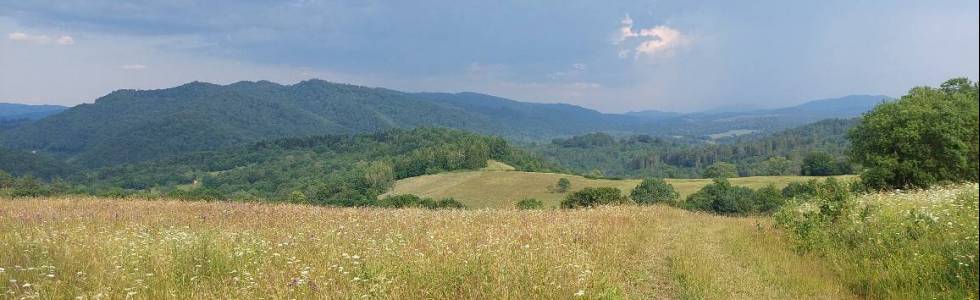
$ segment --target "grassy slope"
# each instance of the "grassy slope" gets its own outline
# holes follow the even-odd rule
[[[569,178],[573,191],[586,187],[606,186],[620,188],[624,193],[628,193],[641,181],[637,180],[622,180],[590,179],[579,176],[563,174],[489,170],[474,171],[445,173],[408,178],[397,181],[393,189],[389,194],[413,194],[432,198],[453,197],[471,208],[510,208],[519,200],[525,198],[533,198],[543,201],[546,207],[556,207],[566,194],[549,192],[549,186],[555,185],[560,177]],[[815,177],[787,176],[761,176],[729,179],[733,184],[756,188],[762,187],[771,183],[781,188],[790,182],[808,180]],[[711,182],[711,179],[667,179],[683,198]]]
[[[664,206],[606,208],[570,211],[550,210],[532,211],[496,210],[433,211],[410,209],[350,209],[288,205],[62,198],[52,199],[0,200],[0,283],[0,293],[7,297],[92,298],[101,293],[106,298],[138,297],[143,298],[391,298],[568,299],[579,293],[586,298],[735,298],[748,299],[853,298],[839,279],[815,258],[796,255],[766,218],[732,218],[689,212]]]

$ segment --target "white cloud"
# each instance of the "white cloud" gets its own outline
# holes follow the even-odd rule
[[[33,35],[21,32],[13,32],[8,34],[8,39],[15,41],[22,42],[28,42],[41,44],[45,44],[50,42],[50,38],[45,35]]]
[[[56,41],[57,44],[62,45],[73,45],[74,43],[74,39],[70,36],[60,36]]]
[[[686,45],[690,42],[690,38],[679,31],[664,25],[660,25],[649,28],[642,28],[637,31],[633,29],[634,21],[628,14],[623,20],[612,43],[621,47],[618,53],[621,58],[625,58],[631,56],[638,60],[641,56],[656,57],[668,57],[673,55],[673,50]]]
[[[122,69],[127,70],[143,70],[148,68],[148,66],[141,64],[125,64],[119,67]]]
[[[8,39],[13,41],[30,43],[41,44],[48,44],[53,42],[59,45],[70,45],[74,44],[74,39],[70,36],[60,36],[59,38],[52,40],[52,38],[46,35],[41,34],[39,35],[35,35],[22,32],[12,32],[8,34]]]

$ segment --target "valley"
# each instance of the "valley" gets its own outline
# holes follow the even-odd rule
[[[0,300],[11,299],[406,299],[879,299],[980,300],[980,61],[979,1],[732,1],[714,0],[524,1],[352,1],[321,0],[263,1],[0,1]]]
[[[792,127],[765,111],[675,115],[654,113],[604,114],[567,105],[523,103],[479,94],[408,93],[312,81],[286,86],[264,82],[250,82],[221,86],[194,82],[174,89],[143,91],[126,90],[38,119],[16,119],[0,132],[0,275],[0,295],[15,298],[458,298],[719,299],[977,298],[977,131],[976,82],[954,78],[937,89],[918,87],[900,99],[881,103],[856,118],[849,113]],[[820,115],[831,99],[778,111]],[[658,123],[671,124],[649,132],[633,125]],[[562,126],[575,115],[595,122]]]

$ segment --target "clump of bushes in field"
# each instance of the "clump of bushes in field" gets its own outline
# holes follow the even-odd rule
[[[674,204],[678,200],[679,195],[671,185],[661,178],[655,178],[651,179],[645,179],[636,187],[632,191],[630,195],[631,199],[638,204],[646,204],[663,203]]]
[[[781,191],[771,185],[755,190],[745,187],[735,186],[725,179],[715,179],[712,184],[707,185],[697,192],[688,196],[685,202],[680,205],[684,208],[690,210],[711,212],[730,215],[743,215],[761,213],[770,213],[782,205],[785,200]]]
[[[403,208],[412,207],[434,209],[461,209],[466,207],[463,204],[452,198],[445,198],[437,200],[430,198],[425,198],[410,194],[404,194],[400,195],[394,195],[385,197],[368,206],[374,206],[392,208]]]
[[[561,203],[561,208],[575,208],[592,207],[604,205],[626,204],[631,202],[629,198],[623,195],[618,188],[610,187],[588,187],[575,192],[566,197]]]
[[[829,181],[808,189],[809,198],[797,198],[776,213],[777,224],[789,232],[798,251],[820,255],[845,280],[854,292],[874,298],[919,298],[974,299],[978,298],[978,214],[978,187],[976,183],[914,191],[900,191],[853,195],[843,183]]]
[[[539,200],[532,198],[526,198],[519,201],[515,204],[516,208],[524,210],[528,210],[539,209],[543,208],[543,202]]]

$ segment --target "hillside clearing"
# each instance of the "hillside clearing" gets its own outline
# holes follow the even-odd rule
[[[519,199],[534,198],[543,201],[546,208],[557,207],[559,203],[567,194],[552,192],[549,187],[554,186],[560,178],[569,178],[572,191],[587,187],[615,187],[627,194],[641,181],[637,179],[625,180],[593,179],[567,174],[485,170],[477,171],[451,172],[407,178],[396,182],[393,189],[384,195],[413,194],[424,197],[439,198],[450,197],[454,198],[470,208],[512,208]],[[791,182],[824,178],[822,177],[787,176],[757,176],[749,177],[730,178],[730,182],[735,185],[757,188],[773,183],[779,189]],[[674,186],[682,199],[710,183],[712,179],[667,179],[667,182]]]
[[[615,207],[572,211],[458,210],[446,211],[332,208],[291,205],[60,198],[56,199],[0,200],[0,282],[0,293],[10,297],[70,298],[74,297],[141,298],[308,298],[570,298],[578,295],[588,298],[851,298],[843,285],[814,258],[795,255],[767,219],[722,217],[665,207]]]

